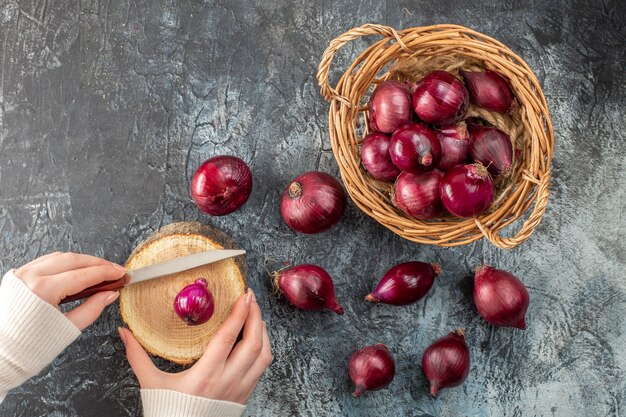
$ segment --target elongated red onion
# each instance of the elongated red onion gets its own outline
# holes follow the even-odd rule
[[[430,383],[430,394],[435,397],[441,389],[448,388],[460,385],[468,376],[470,368],[470,360],[469,349],[465,341],[463,329],[458,329],[439,339],[430,345],[424,352],[422,358],[422,367],[425,374]]]
[[[356,386],[353,396],[360,397],[366,389],[372,391],[382,389],[388,386],[392,381],[395,375],[395,362],[388,348],[383,343],[371,346],[367,346],[355,352],[349,360],[348,369],[349,376]]]
[[[344,212],[346,204],[346,196],[341,186],[337,180],[328,174],[321,172],[312,171],[301,175],[291,182],[284,191],[281,202],[281,210],[282,216],[287,225],[295,231],[308,234],[318,233],[326,230],[338,223]]]
[[[496,128],[477,125],[470,125],[469,129],[470,135],[470,155],[473,160],[484,165],[493,176],[510,174],[512,168],[513,154],[512,142],[507,134]]]
[[[192,179],[190,188],[191,194],[199,209],[211,215],[218,216],[225,215],[233,212],[247,202],[252,189],[252,174],[244,161],[237,157],[225,155],[211,158],[205,161],[197,170]]]
[[[439,264],[431,264],[423,262],[412,261],[399,264],[391,268],[383,277],[373,292],[366,296],[367,301],[384,303],[395,305],[405,305],[413,303],[424,297],[428,292],[432,286],[436,277],[441,273],[441,268]]]
[[[399,128],[394,132],[392,136],[389,150],[391,159],[396,166],[403,171],[416,173],[430,171],[436,168],[441,158],[441,146],[434,132],[425,125],[418,123],[410,123]]]
[[[508,82],[500,75],[494,71],[488,70],[481,72],[472,72],[464,70],[459,71],[465,82],[470,95],[471,100],[477,105],[486,109],[502,113],[507,112],[511,107],[513,96]]]
[[[176,296],[174,302],[174,310],[179,317],[189,325],[199,325],[205,323],[212,317],[214,310],[214,300],[212,295],[208,289],[206,279],[200,278],[193,283],[183,288]]]
[[[390,137],[380,133],[375,132],[368,135],[363,142],[361,150],[361,156],[363,165],[373,178],[382,181],[393,181],[401,172],[393,163],[389,153]]]
[[[470,142],[466,123],[462,122],[456,125],[449,125],[440,127],[435,131],[441,145],[442,152],[442,156],[438,165],[438,169],[445,171],[457,165],[467,163],[468,161]]]
[[[422,81],[418,84],[413,93],[412,102],[414,110],[420,119],[429,124],[440,125],[444,125],[453,124],[463,119],[466,113],[469,102],[469,95],[467,90],[463,83],[453,75],[445,71],[437,70],[426,75]]]
[[[370,100],[369,121],[371,128],[377,131],[385,133],[393,133],[398,127],[411,121],[412,116],[411,97],[408,85],[398,81],[392,80],[388,80],[378,85],[373,94]]]
[[[304,310],[321,310],[327,308],[332,310],[341,315],[344,311],[335,298],[334,285],[331,277],[324,269],[318,266],[309,264],[300,265],[278,271],[273,274],[273,278],[274,286],[283,293],[289,302],[293,305]]]
[[[405,213],[418,219],[429,219],[437,217],[443,212],[443,208],[440,197],[440,185],[442,174],[439,170],[434,171],[418,174],[403,172],[397,179],[394,185],[394,189],[391,197],[394,205]]]
[[[525,316],[529,303],[529,294],[523,283],[515,276],[508,272],[485,265],[476,269],[475,273],[473,295],[475,304],[480,315],[489,323],[495,326],[526,328]]]
[[[486,211],[493,202],[494,190],[492,181],[486,168],[479,163],[476,164],[458,165],[448,170],[441,179],[440,190],[440,195],[444,208],[452,214],[458,217],[470,217],[479,215]]]

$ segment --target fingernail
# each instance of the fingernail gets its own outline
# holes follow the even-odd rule
[[[245,302],[246,305],[249,305],[251,302],[253,295],[252,289],[248,288],[246,297]]]
[[[115,263],[111,263],[112,266],[116,269],[120,271],[122,271],[126,272],[127,270],[126,268],[122,266]]]
[[[125,335],[121,327],[118,327],[118,333],[120,337],[120,338],[125,345],[126,342]]]
[[[256,297],[255,293],[251,290],[252,294],[252,301],[255,302],[256,302]]]
[[[120,293],[117,291],[108,296],[105,300],[105,303],[108,305],[112,303],[119,297]]]

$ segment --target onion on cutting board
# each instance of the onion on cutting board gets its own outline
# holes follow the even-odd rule
[[[122,317],[141,345],[151,354],[170,360],[179,364],[189,364],[198,359],[221,324],[229,314],[235,301],[246,291],[246,280],[245,255],[228,259],[175,274],[125,287],[120,293],[120,309]],[[183,222],[166,225],[150,236],[135,249],[125,264],[128,269],[135,269],[175,258],[213,249],[239,249],[228,235],[210,226],[193,222]],[[175,314],[173,303],[176,296],[183,288],[201,277],[206,279],[209,290],[214,297],[215,309],[212,317],[206,323],[190,327]]]

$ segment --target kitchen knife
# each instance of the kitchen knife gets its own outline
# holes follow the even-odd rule
[[[76,294],[67,297],[61,300],[60,304],[82,299],[86,298],[96,293],[104,291],[118,291],[126,285],[130,285],[176,273],[241,255],[247,253],[243,250],[234,250],[226,249],[224,250],[211,250],[173,259],[134,270],[128,270],[124,277],[118,280],[112,281],[106,281],[96,285],[87,288]]]

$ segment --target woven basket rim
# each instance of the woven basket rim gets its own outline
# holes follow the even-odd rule
[[[502,43],[486,35],[460,25],[446,24],[409,28],[398,31],[390,27],[376,24],[366,24],[350,30],[332,40],[324,53],[318,69],[317,78],[322,96],[330,102],[329,117],[329,130],[332,148],[346,190],[356,205],[368,215],[397,234],[412,241],[443,246],[457,246],[473,242],[485,237],[499,248],[514,248],[531,235],[543,217],[549,197],[550,167],[554,144],[554,134],[545,97],[537,79],[527,63]],[[372,85],[385,79],[388,74],[381,71],[398,58],[413,56],[425,58],[452,54],[483,62],[485,66],[497,70],[508,78],[519,104],[524,155],[514,176],[514,184],[495,208],[475,218],[423,221],[408,217],[386,202],[373,185],[373,181],[361,167],[358,149],[360,138],[356,131],[358,119],[368,110],[361,103]],[[358,56],[340,78],[334,88],[330,86],[328,78],[333,57],[349,41],[368,35],[379,35],[383,38],[374,42]],[[501,232],[528,212],[528,217],[512,237],[501,236]]]

